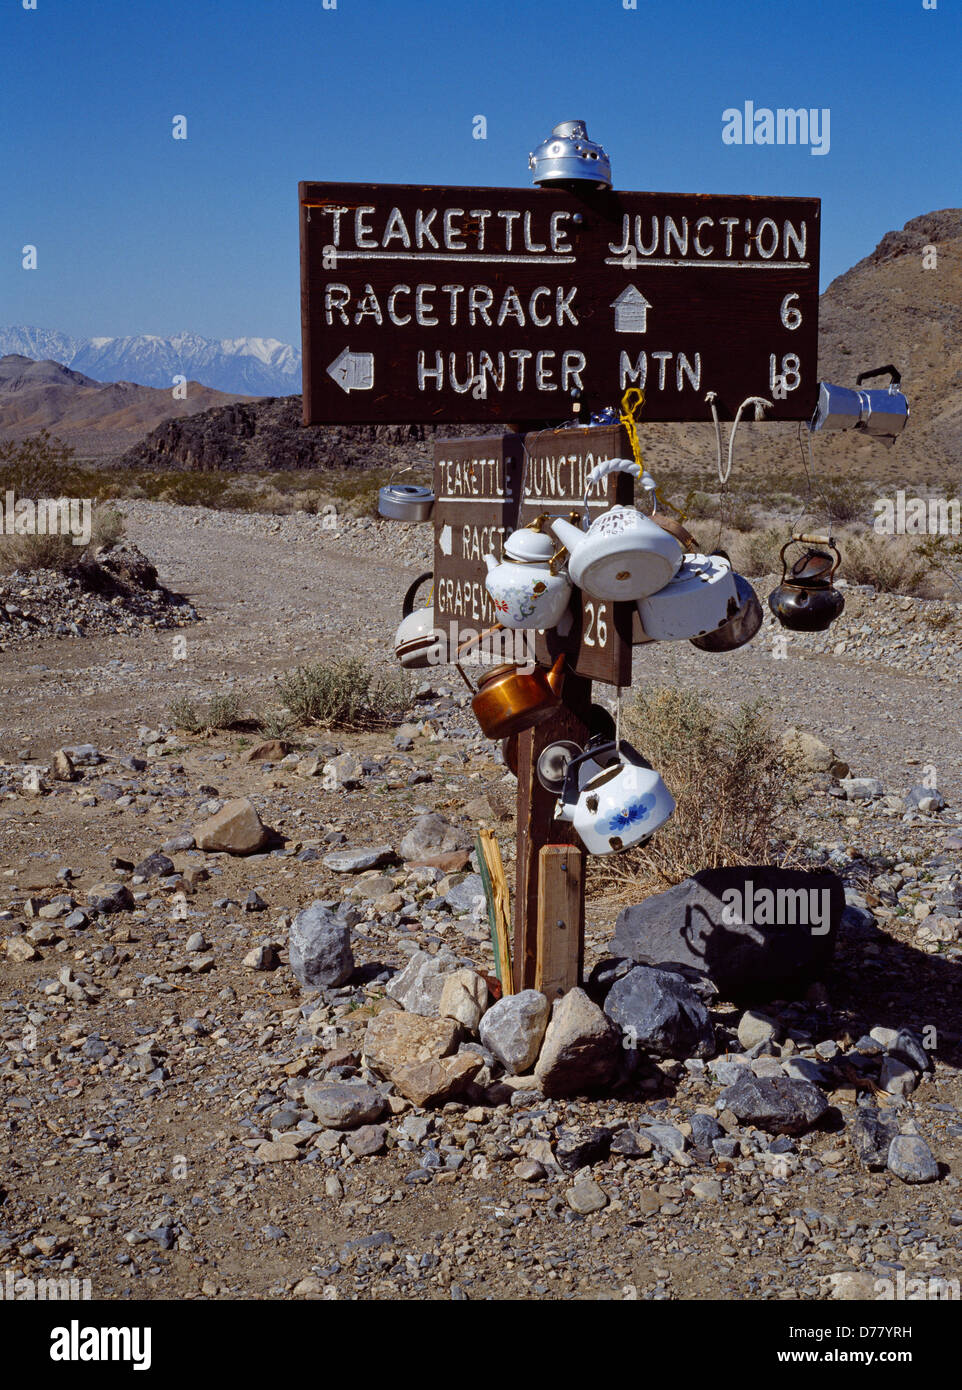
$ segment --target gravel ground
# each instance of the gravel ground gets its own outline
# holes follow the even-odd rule
[[[723,1073],[670,1061],[647,1068],[607,1099],[546,1100],[522,1089],[512,1104],[491,1091],[421,1112],[375,1076],[388,1105],[381,1153],[313,1121],[302,1097],[306,1082],[367,1077],[358,1054],[392,976],[418,949],[491,971],[486,927],[444,901],[459,879],[391,866],[345,877],[323,863],[334,845],[396,845],[420,811],[436,811],[467,830],[480,816],[495,825],[510,861],[512,782],[443,672],[409,713],[411,746],[394,747],[394,731],[301,740],[298,759],[251,764],[238,734],[176,741],[162,730],[168,701],[228,687],[267,694],[273,674],[310,657],[347,652],[384,658],[405,582],[426,565],[427,528],[351,524],[334,534],[313,517],[267,518],[127,503],[128,529],[171,589],[187,594],[202,619],[188,630],[41,640],[0,655],[0,929],[7,942],[0,999],[0,1264],[22,1276],[90,1279],[94,1298],[788,1298],[867,1297],[879,1277],[958,1278],[962,1161],[958,962],[962,775],[955,648],[923,666],[885,632],[901,601],[859,597],[855,629],[832,628],[840,654],[800,639],[777,661],[762,641],[728,657],[708,657],[682,644],[636,652],[636,680],[698,685],[727,703],[764,694],[781,722],[813,729],[852,767],[901,797],[933,763],[948,809],[922,816],[883,796],[850,802],[831,779],[812,778],[798,826],[814,857],[842,873],[853,910],[828,977],[805,1000],[770,1002],[779,1040],[753,1055],[736,1037],[742,1012],[721,1000],[712,1008],[720,1059],[765,1075],[796,1057],[853,1059],[868,1028],[910,1029],[933,1040],[934,1066],[909,1093],[876,1096],[905,1136],[924,1139],[940,1167],[937,1182],[907,1183],[889,1169],[867,1170],[852,1140],[859,1090],[838,1071],[829,1094],[838,1120],[783,1142],[719,1108]],[[347,985],[318,992],[298,985],[286,958],[290,917],[312,901],[348,899],[361,909],[352,935],[358,972]],[[242,859],[178,842],[224,799],[248,796],[285,846]],[[557,1161],[565,1130],[658,1134],[637,1156],[600,1153],[578,1173]],[[23,782],[60,747],[91,744],[100,754],[76,752],[77,778],[31,794]],[[328,789],[317,767],[344,750],[366,764],[351,789]],[[595,894],[589,906],[588,964],[604,954],[615,912]],[[696,1142],[697,1112],[719,1116],[730,1145],[707,1150]],[[133,898],[114,913],[94,910],[103,885],[123,883]],[[131,870],[167,844],[173,869],[150,877]],[[174,657],[173,638],[185,634],[187,661]]]

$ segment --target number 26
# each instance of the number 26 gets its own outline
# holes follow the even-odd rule
[[[597,606],[591,602],[586,602],[584,608],[586,622],[584,631],[583,640],[585,646],[593,647],[597,646],[605,647],[607,639],[607,605],[603,603]]]

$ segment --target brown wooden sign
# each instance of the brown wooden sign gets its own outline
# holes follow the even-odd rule
[[[581,196],[561,190],[315,183],[300,183],[304,422],[566,421],[572,417],[572,392],[580,392],[589,409],[618,404],[628,386],[645,389],[644,420],[708,420],[705,393],[714,390],[721,415],[731,418],[745,396],[758,395],[774,402],[766,419],[807,420],[815,407],[818,316],[819,199],[596,191]]]
[[[439,440],[435,444],[434,490],[437,498],[433,516],[435,535],[434,576],[435,622],[458,643],[497,624],[498,617],[485,588],[486,554],[502,559],[504,541],[513,530],[545,512],[562,517],[584,508],[587,475],[596,464],[611,457],[631,457],[628,441],[620,426],[545,431],[488,438]],[[568,669],[582,676],[617,685],[630,685],[633,605],[600,601],[580,592],[573,602],[574,625],[564,638],[555,631],[528,635],[535,640],[534,656],[542,664],[551,664],[560,652],[566,653]],[[617,502],[631,503],[634,483],[628,474],[612,474],[590,489],[586,508],[592,518]],[[520,662],[530,658],[530,647],[521,647],[526,635],[519,630],[514,655]]]

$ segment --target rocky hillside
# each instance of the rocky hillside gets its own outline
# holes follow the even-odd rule
[[[20,439],[46,429],[74,447],[81,456],[100,458],[119,454],[166,418],[182,419],[200,411],[240,399],[191,381],[186,383],[186,399],[175,400],[170,389],[151,388],[124,381],[104,383],[50,360],[36,361],[18,354],[0,356],[0,440]]]
[[[304,427],[301,423],[302,402],[299,396],[273,397],[207,410],[187,419],[166,421],[126,454],[121,463],[136,468],[245,471],[347,468],[401,465],[430,459],[433,434],[473,434],[489,432],[473,426],[385,425]]]

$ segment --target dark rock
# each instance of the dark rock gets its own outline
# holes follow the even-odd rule
[[[101,886],[92,890],[88,898],[88,906],[92,911],[106,914],[110,914],[132,909],[135,905],[133,896],[126,886],[118,883],[113,885]]]
[[[637,966],[613,985],[605,1001],[604,1012],[624,1030],[626,1044],[657,1056],[683,1059],[695,1056],[710,1057],[714,1051],[714,1031],[702,1002],[687,983],[675,974],[645,966]]]
[[[571,1171],[603,1161],[611,1151],[612,1137],[611,1131],[601,1126],[587,1129],[577,1130],[560,1130],[554,1150],[554,1156],[559,1165],[566,1171]]]
[[[584,987],[588,995],[599,1007],[603,1007],[605,999],[613,984],[635,967],[636,962],[625,957],[606,957],[595,964]]]
[[[715,1118],[702,1112],[695,1112],[690,1118],[692,1145],[699,1148],[710,1148],[713,1140],[723,1136],[724,1130]]]
[[[901,1061],[920,1072],[932,1070],[932,1064],[931,1060],[918,1039],[909,1030],[900,1030],[895,1043],[887,1049],[889,1055]]]
[[[387,1107],[387,1101],[377,1090],[365,1084],[355,1083],[313,1083],[304,1088],[303,1099],[315,1114],[319,1123],[329,1128],[340,1130],[353,1130],[371,1124],[379,1119]]]
[[[812,983],[822,977],[833,950],[834,940],[845,904],[843,883],[834,873],[782,870],[767,866],[703,870],[669,890],[621,911],[611,945],[612,954],[650,965],[664,960],[686,965],[708,975],[725,998],[740,1003],[799,996]],[[753,921],[739,922],[734,896],[745,906],[747,885],[752,886]],[[828,904],[827,920],[818,922],[827,929],[816,935],[808,921],[810,903],[819,911]],[[759,919],[767,914],[768,893],[776,920],[769,924]]]
[[[719,1101],[725,1107],[731,1110],[738,1120],[771,1133],[800,1134],[812,1128],[824,1115],[829,1107],[826,1097],[811,1082],[778,1077],[766,1078],[756,1077],[746,1069],[743,1076],[722,1092]]]
[[[174,863],[166,855],[159,852],[154,852],[137,864],[134,870],[135,874],[146,879],[165,876],[174,874],[175,870]]]
[[[898,1133],[898,1121],[894,1115],[881,1113],[873,1106],[859,1106],[851,1133],[852,1144],[862,1163],[870,1170],[881,1170],[886,1168],[890,1144]]]

